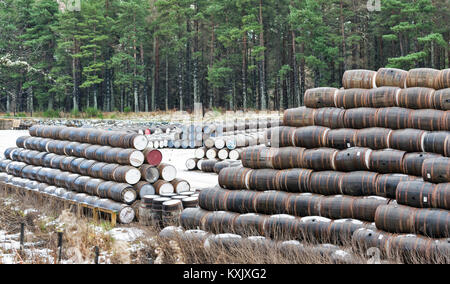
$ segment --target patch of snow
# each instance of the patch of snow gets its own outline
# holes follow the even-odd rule
[[[113,239],[117,241],[132,242],[136,241],[139,238],[144,236],[144,232],[142,230],[135,228],[115,228],[111,230],[108,233]]]

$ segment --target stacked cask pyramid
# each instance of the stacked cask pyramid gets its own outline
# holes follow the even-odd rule
[[[200,208],[185,210],[181,217],[182,225],[188,229],[198,228],[217,233],[253,234],[267,237],[300,240],[306,239],[321,243],[343,244],[353,242],[354,247],[364,249],[376,247],[386,254],[413,251],[423,257],[445,256],[449,262],[450,244],[446,238],[450,237],[450,105],[450,70],[416,69],[408,71],[384,68],[378,71],[358,70],[347,71],[343,78],[343,89],[321,88],[307,90],[305,97],[305,107],[285,111],[283,126],[267,130],[268,147],[252,147],[243,151],[241,157],[243,167],[225,168],[219,174],[219,187],[203,190],[199,198]]]
[[[19,137],[16,141],[17,147],[8,148],[4,153],[6,159],[0,161],[0,182],[69,201],[90,206],[94,208],[113,211],[117,214],[119,223],[130,223],[134,221],[140,211],[153,213],[161,219],[165,210],[170,217],[175,210],[181,213],[184,199],[193,194],[188,181],[176,179],[177,171],[172,165],[162,163],[162,155],[160,151],[148,147],[148,140],[144,135],[129,133],[83,128],[32,126],[29,131],[31,136]],[[157,200],[158,204],[153,211],[152,200]],[[188,205],[194,202],[188,200]]]

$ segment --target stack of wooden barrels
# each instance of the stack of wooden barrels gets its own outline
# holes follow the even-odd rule
[[[31,136],[19,137],[16,141],[17,147],[8,148],[4,153],[6,159],[0,161],[0,172],[5,172],[8,176],[7,180],[12,182],[16,181],[30,183],[38,187],[40,191],[46,192],[48,188],[57,188],[59,193],[76,202],[85,203],[89,200],[95,203],[99,199],[107,199],[113,208],[126,208],[126,218],[118,220],[123,223],[130,223],[135,219],[135,215],[139,216],[139,206],[150,210],[148,202],[144,205],[142,201],[147,196],[163,197],[176,200],[193,199],[190,185],[187,181],[177,178],[177,169],[171,165],[162,163],[162,155],[160,151],[148,147],[148,142],[146,136],[138,134],[79,128],[32,126],[29,131]],[[185,203],[187,208],[192,207],[192,203],[196,203],[197,198]],[[168,206],[166,210],[172,212]]]
[[[251,147],[241,152],[242,167],[231,167],[222,169],[219,174],[219,187],[203,190],[199,196],[200,208],[184,211],[181,217],[183,226],[221,233],[251,234],[281,238],[335,243],[350,242],[361,248],[378,247],[385,255],[400,254],[413,251],[424,257],[443,257],[449,259],[450,244],[447,239],[450,235],[450,70],[416,69],[408,71],[384,68],[377,72],[365,70],[352,70],[345,73],[343,79],[343,89],[323,88],[308,90],[305,96],[305,107],[285,111],[283,126],[269,129],[265,134],[269,147]]]

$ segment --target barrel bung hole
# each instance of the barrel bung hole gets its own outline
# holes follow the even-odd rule
[[[372,237],[372,233],[369,233],[368,236],[371,237]]]

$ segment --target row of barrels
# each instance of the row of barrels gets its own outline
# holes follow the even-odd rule
[[[378,207],[375,214],[375,222],[377,229],[392,233],[418,234],[433,238],[450,238],[450,211],[437,209],[420,209],[407,206],[389,204],[391,205],[383,205]]]
[[[223,188],[231,190],[269,191],[274,190],[295,193],[311,193],[329,196],[334,195],[365,196],[377,196],[391,198],[397,198],[397,186],[402,182],[424,181],[418,177],[399,174],[381,174],[370,172],[357,171],[348,173],[331,171],[317,172],[304,169],[278,170],[269,170],[265,169],[257,170],[253,170],[246,168],[235,168],[231,167],[222,169],[219,174],[219,185]],[[439,208],[448,209],[449,199],[449,183],[443,183],[435,186],[435,189],[440,193],[435,195],[435,201],[429,205],[436,204]]]
[[[394,107],[386,108],[356,108],[352,109],[326,108],[315,109],[311,108],[302,107],[284,111],[284,126],[298,127],[313,126],[324,126],[332,129],[345,128],[357,129],[372,128],[376,127],[394,129],[406,129],[410,128],[431,131],[450,131],[450,111],[446,111],[427,109],[414,110],[403,108]]]
[[[79,128],[56,126],[46,126],[34,125],[29,130],[30,135],[36,137],[49,138],[57,140],[64,140],[74,142],[84,143],[108,146],[119,148],[127,148],[136,149],[140,151],[144,150],[148,144],[147,138],[143,135],[130,133],[116,132],[86,128]]]
[[[265,131],[267,130],[263,130],[253,134],[238,134],[234,135],[217,137],[213,137],[209,138],[204,141],[205,147],[208,149],[215,148],[219,150],[225,149],[232,150],[245,147],[258,145],[266,143],[265,137],[266,139]]]
[[[160,179],[153,183],[145,181],[141,181],[134,186],[135,189],[140,199],[147,195],[154,195],[156,194],[161,195],[174,196],[178,194],[187,193],[191,192],[191,187],[189,182],[183,179],[175,179],[169,182],[165,180]]]
[[[56,169],[37,166],[28,165],[22,162],[6,161],[5,173],[12,175],[52,185],[69,189],[79,193],[83,193],[113,200],[121,203],[130,204],[137,200],[138,194],[132,185],[99,179],[63,171]],[[5,162],[3,159],[0,163],[4,164]]]
[[[312,243],[325,243],[338,244],[349,243],[354,232],[359,229],[364,228],[374,228],[372,224],[350,219],[338,220],[332,220],[321,217],[312,217],[298,218],[288,215],[275,215],[271,216],[259,214],[242,214],[225,211],[208,211],[198,208],[191,208],[183,211],[181,215],[181,224],[184,229],[198,229],[210,232],[214,234],[231,233],[243,236],[264,236],[271,239],[284,240],[295,240],[308,241]]]
[[[262,192],[248,191],[231,191],[218,188],[203,189],[199,196],[199,204],[201,208],[210,211],[228,211],[245,214],[248,213],[255,213],[271,215],[280,214],[286,214],[299,217],[314,216],[319,216],[334,219],[344,219],[348,218],[361,220],[369,222],[374,222],[375,218],[375,212],[379,206],[391,203],[390,199],[376,196],[366,197],[355,197],[339,195],[331,196],[327,196],[305,193],[299,194],[271,191]]]
[[[434,109],[446,111],[450,109],[450,88],[436,91],[430,88],[411,88],[403,89],[396,87],[384,87],[372,89],[340,89],[323,87],[325,88],[308,89],[305,94],[305,106],[311,108],[342,108],[346,109],[361,108],[377,108],[398,107],[412,109]]]
[[[216,159],[222,160],[226,160],[228,159],[236,161],[240,159],[240,155],[242,151],[242,149],[238,149],[230,150],[226,148],[220,150],[216,148],[211,148],[209,149],[205,147],[200,148],[196,149],[195,154],[194,152],[195,159],[202,159],[206,158],[211,160]]]
[[[422,87],[436,89],[436,90],[450,88],[450,69],[440,70],[429,68],[418,68],[407,71],[393,68],[382,68],[377,71],[379,72],[368,70],[349,70],[344,73],[342,81],[344,89],[362,88],[367,89],[388,86],[403,88]]]
[[[186,162],[186,168],[190,171],[198,170],[203,172],[206,173],[214,173],[219,174],[222,169],[232,167],[242,167],[242,163],[240,161],[226,160],[222,161],[218,160],[214,160],[202,159],[203,160],[195,159],[188,159]]]
[[[355,147],[362,147],[377,150],[390,148],[410,152],[424,152],[440,154],[446,156],[450,156],[450,132],[431,132],[414,129],[408,129],[394,130],[383,128],[349,129],[344,128],[340,129],[332,129],[320,126],[297,127],[286,127],[274,128],[266,132],[267,140],[272,147],[301,147],[310,149],[324,147],[339,149],[339,150]]]
[[[17,139],[16,142],[17,147],[43,152],[47,152],[62,155],[71,156],[109,163],[115,163],[137,167],[141,166],[145,162],[156,166],[162,161],[162,154],[158,151],[147,150],[145,155],[140,151],[133,149],[114,148],[110,146],[95,145],[84,143],[74,142],[63,140],[55,140],[48,138],[33,137],[27,136],[22,136]]]
[[[130,206],[107,199],[101,198],[96,196],[88,195],[84,193],[78,193],[68,190],[63,187],[58,187],[51,185],[24,178],[17,177],[3,173],[0,173],[0,182],[10,185],[20,187],[30,191],[37,192],[45,196],[57,197],[69,201],[91,206],[97,208],[110,211],[117,213],[118,221],[123,224],[130,224],[135,219],[135,211]]]
[[[374,151],[370,149],[356,147],[340,151],[329,148],[307,149],[295,147],[275,148],[257,147],[255,148],[249,148],[242,152],[242,163],[244,167],[254,169],[267,169],[261,173],[261,179],[266,174],[275,178],[278,172],[273,169],[310,169],[316,171],[340,171],[344,172],[363,171],[370,171],[383,174],[394,173],[403,174],[422,177],[424,180],[434,183],[450,183],[450,158],[440,156],[439,154],[423,153],[407,153],[404,151],[389,149]],[[339,176],[343,174],[335,172],[334,176]]]

